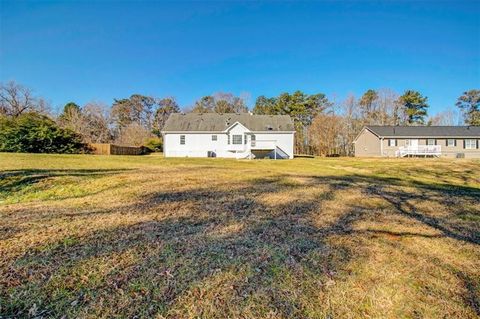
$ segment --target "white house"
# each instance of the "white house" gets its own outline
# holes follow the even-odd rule
[[[260,158],[267,157],[275,159],[293,159],[294,132],[295,133],[293,122],[288,115],[253,115],[249,113],[226,113],[222,114],[216,113],[174,113],[168,118],[162,131],[165,157],[205,157],[242,158]]]

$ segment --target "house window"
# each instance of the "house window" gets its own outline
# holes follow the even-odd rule
[[[180,135],[180,145],[185,145],[185,135]]]
[[[244,144],[247,144],[247,135],[244,135]]]
[[[476,149],[477,147],[476,142],[478,142],[474,139],[466,139],[465,142],[465,149]]]
[[[431,146],[432,145],[436,145],[436,143],[435,139],[427,139],[427,145]]]
[[[212,135],[211,137],[212,141],[217,141],[217,135]]]
[[[242,144],[242,135],[233,135],[232,138],[232,144]]]
[[[227,134],[227,144],[230,144],[230,136],[231,135]]]
[[[395,147],[396,145],[396,139],[389,139],[388,145],[391,147]]]
[[[447,142],[447,146],[450,147],[455,147],[455,139],[448,139]]]
[[[255,135],[251,135],[251,141],[255,141],[256,140],[256,136]]]

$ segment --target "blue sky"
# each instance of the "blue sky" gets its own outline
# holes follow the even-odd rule
[[[461,2],[429,1],[342,2],[338,1],[316,2],[118,2],[110,1],[26,2],[22,1],[0,2],[0,81],[14,80],[34,89],[35,93],[47,98],[55,108],[71,101],[81,104],[94,100],[110,104],[114,98],[127,97],[134,93],[158,96],[174,96],[182,106],[189,106],[199,97],[219,91],[251,95],[250,106],[258,95],[274,96],[286,91],[302,90],[308,93],[321,92],[338,101],[352,93],[358,96],[370,88],[390,88],[400,92],[409,89],[418,90],[429,98],[432,113],[451,107],[464,90],[480,87],[480,1]]]

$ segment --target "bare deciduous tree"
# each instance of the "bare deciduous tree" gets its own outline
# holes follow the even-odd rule
[[[107,143],[112,141],[112,134],[109,123],[110,123],[110,114],[107,106],[101,103],[95,102],[89,102],[82,108],[83,120],[84,123],[83,134],[85,136],[86,142],[95,143]]]
[[[80,135],[85,143],[107,143],[112,141],[112,135],[109,123],[110,122],[109,113],[105,105],[97,102],[88,102],[82,109],[74,103],[68,103],[65,107],[63,113],[58,118],[58,123],[63,127],[71,129]]]
[[[128,146],[141,146],[150,138],[155,136],[147,129],[137,122],[133,122],[126,126],[121,129],[119,134],[115,141],[116,144]]]
[[[353,145],[353,141],[358,133],[361,129],[363,125],[363,121],[361,119],[362,113],[358,105],[358,102],[353,95],[349,95],[345,101],[341,104],[342,116],[341,121],[343,122],[341,126],[342,130],[338,138],[340,145],[338,145],[342,150],[341,155],[346,155],[348,156],[353,155],[354,150]]]
[[[340,153],[339,147],[340,143],[339,139],[343,129],[343,122],[342,117],[330,114],[318,114],[313,120],[309,128],[308,133],[310,138],[310,142],[316,154],[323,156]]]
[[[454,126],[457,122],[456,118],[457,119],[458,115],[452,110],[445,110],[447,111],[440,112],[433,116],[429,118],[428,123],[429,125],[440,126]]]
[[[31,90],[13,81],[11,81],[4,84],[0,84],[0,114],[4,114],[10,116],[16,117],[21,114],[28,111],[36,110],[37,106],[37,100],[32,94]],[[42,100],[42,106],[46,105],[45,101]]]
[[[76,132],[81,134],[82,129],[85,125],[83,116],[81,108],[76,104],[72,102],[68,102],[64,107],[62,114],[58,118],[58,123],[63,127],[68,128]]]
[[[197,101],[196,101],[194,106],[191,110],[191,112],[198,113],[242,113],[248,112],[248,108],[244,99],[244,97],[238,97],[230,93],[217,92],[212,95],[203,97]]]

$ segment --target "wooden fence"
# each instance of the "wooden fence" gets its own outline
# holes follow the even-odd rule
[[[91,143],[89,145],[93,153],[99,155],[140,155],[145,154],[144,147],[140,147],[122,146],[112,144],[104,143]]]

